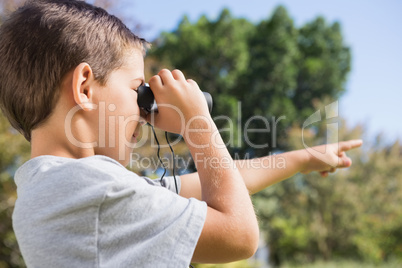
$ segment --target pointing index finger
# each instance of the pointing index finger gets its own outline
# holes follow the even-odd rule
[[[341,142],[340,143],[340,151],[347,151],[356,148],[360,147],[363,143],[364,142],[360,139],[356,139],[358,140],[352,140]]]

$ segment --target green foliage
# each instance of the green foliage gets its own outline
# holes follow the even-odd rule
[[[350,67],[350,49],[344,44],[339,23],[327,24],[323,18],[318,18],[297,30],[284,7],[279,6],[271,17],[256,24],[252,24],[245,19],[233,18],[228,10],[224,9],[217,20],[210,20],[204,16],[194,23],[190,23],[185,16],[176,30],[170,33],[163,33],[155,42],[150,56],[162,60],[164,66],[180,69],[189,77],[197,81],[201,89],[211,93],[215,101],[213,116],[224,115],[234,119],[237,115],[232,102],[242,101],[242,123],[243,127],[251,116],[259,115],[269,119],[272,123],[281,116],[286,116],[276,126],[280,132],[271,131],[270,135],[261,135],[261,133],[250,133],[249,137],[253,144],[270,144],[270,147],[255,150],[256,155],[265,155],[272,150],[287,149],[285,133],[294,124],[301,124],[314,110],[314,100],[328,98],[335,99],[344,92],[344,86]],[[264,128],[264,122],[255,120],[248,126],[252,128]],[[223,120],[216,122],[219,129],[229,127],[228,122]],[[244,143],[237,151],[245,151],[248,149]],[[278,140],[278,145],[272,142],[273,138]],[[239,131],[234,127],[233,132]],[[244,133],[236,133],[237,136]]]
[[[344,45],[339,22],[329,26],[327,25],[324,18],[319,17],[312,22],[307,24],[300,29],[298,39],[298,45],[301,56],[298,63],[299,69],[297,80],[298,86],[294,98],[294,103],[298,110],[305,109],[300,115],[301,119],[308,117],[313,111],[311,105],[306,105],[306,103],[311,103],[316,99],[320,99],[330,96],[337,99],[344,91],[344,84],[350,69],[350,59],[351,61],[350,49]]]
[[[271,258],[275,264],[290,262],[301,264],[324,260],[348,259],[376,264],[391,261],[402,261],[402,164],[402,147],[398,142],[390,146],[381,147],[367,152],[356,150],[349,153],[354,162],[353,167],[347,170],[339,170],[328,178],[320,178],[319,174],[298,175],[291,179],[278,184],[263,191],[253,198],[261,221],[262,229],[267,232],[267,240],[270,246]],[[357,128],[350,130],[344,128],[339,131],[341,141],[361,137],[361,129]],[[296,129],[291,136],[289,142],[301,140],[301,129]],[[311,135],[310,140],[319,139],[319,136]],[[299,144],[293,143],[294,148],[300,148]]]
[[[397,142],[392,145],[377,150],[370,153],[369,158],[366,163],[359,163],[350,177],[356,181],[365,179],[361,184],[361,188],[359,192],[360,202],[366,205],[358,223],[359,232],[353,236],[353,241],[358,249],[361,256],[367,256],[367,259],[376,262],[396,258],[402,261],[402,174],[402,146]]]
[[[175,32],[171,33],[163,33],[159,39],[155,42],[154,49],[150,52],[150,56],[156,58],[164,64],[172,68],[177,68],[183,71],[185,75],[199,82],[202,89],[209,92],[213,95],[215,102],[219,100],[219,105],[214,106],[214,115],[220,115],[227,114],[228,110],[233,111],[236,106],[236,99],[233,95],[233,89],[237,86],[238,78],[240,75],[247,71],[249,60],[249,54],[247,41],[254,30],[254,26],[245,19],[233,19],[229,11],[225,9],[216,21],[210,21],[204,16],[199,19],[195,24],[191,24],[185,16]],[[223,123],[219,126],[223,127]]]
[[[11,217],[16,199],[16,187],[12,176],[15,171],[16,167],[29,158],[29,154],[30,148],[28,144],[21,135],[12,130],[6,118],[0,113],[0,197],[0,267],[24,267],[24,263],[21,257],[16,239],[12,229]]]

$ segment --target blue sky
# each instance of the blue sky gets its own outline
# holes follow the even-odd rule
[[[142,35],[149,40],[153,39],[162,31],[170,31],[176,28],[183,15],[187,15],[193,23],[204,13],[211,19],[216,18],[224,7],[228,7],[234,17],[244,17],[255,23],[268,18],[275,7],[281,4],[285,6],[296,25],[300,26],[320,15],[324,16],[329,23],[336,21],[341,23],[346,44],[352,48],[352,69],[346,86],[347,91],[340,100],[340,115],[346,118],[349,126],[363,124],[366,128],[366,138],[371,139],[380,132],[390,143],[397,138],[402,139],[402,123],[398,120],[402,113],[402,1],[398,0],[356,0],[352,1],[340,0],[336,1],[306,0],[302,1],[294,0],[271,1],[265,0],[215,0],[193,1],[176,0],[164,1],[133,1],[125,0],[125,10],[138,21],[147,26]]]

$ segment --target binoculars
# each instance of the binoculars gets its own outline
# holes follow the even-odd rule
[[[137,102],[139,106],[139,107],[143,109],[149,113],[158,112],[158,108],[152,91],[148,84],[139,87],[138,90],[138,97]],[[209,111],[211,114],[213,103],[212,96],[207,92],[203,92],[203,93],[208,105]]]

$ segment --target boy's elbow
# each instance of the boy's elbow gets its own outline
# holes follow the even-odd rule
[[[237,255],[238,253],[237,258],[242,259],[247,259],[253,256],[257,250],[258,249],[259,241],[259,229],[257,224],[256,223],[254,224],[249,224],[245,225],[245,226],[241,232],[239,232],[241,236],[241,238],[237,237],[236,242],[237,240],[237,248],[238,246]]]
[[[259,230],[257,221],[255,215],[246,216],[232,215],[229,216],[221,213],[214,213],[216,212],[210,208],[208,216],[193,256],[193,262],[210,263],[224,263],[247,259],[253,256],[258,249],[259,239]]]
[[[256,252],[258,250],[259,244],[259,228],[257,227],[254,235],[253,236],[252,241],[250,243],[250,247],[249,258],[253,256]]]

